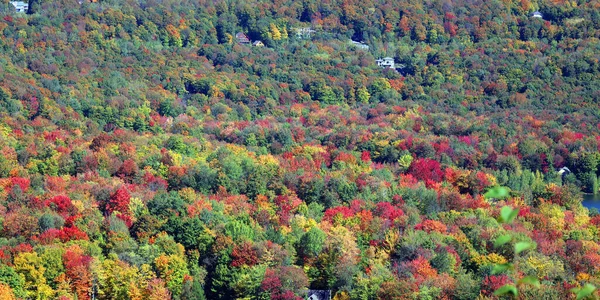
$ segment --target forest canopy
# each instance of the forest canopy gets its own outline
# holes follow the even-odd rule
[[[598,194],[600,169],[600,1],[462,1],[365,0],[241,1],[119,1],[29,0],[27,12],[21,13],[7,0],[0,2],[0,296],[16,299],[303,299],[315,291],[328,291],[334,299],[502,299],[512,296],[522,299],[582,299],[598,297],[595,287],[600,285],[599,212],[582,206],[582,192]],[[378,66],[377,59],[390,58],[395,68]]]

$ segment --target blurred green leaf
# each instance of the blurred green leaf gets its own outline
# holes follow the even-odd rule
[[[535,244],[530,242],[519,242],[515,244],[515,253],[518,254],[526,250],[535,248]]]
[[[492,199],[490,198],[499,199],[503,199],[509,196],[509,190],[507,187],[498,186],[494,187],[493,187],[484,194],[485,199]]]
[[[509,234],[504,235],[500,236],[495,240],[494,245],[494,247],[497,248],[509,242],[512,238],[513,237]]]
[[[508,263],[504,263],[506,264],[494,264],[491,273],[495,275],[495,274],[499,274],[504,272],[509,269],[512,268],[512,264]]]
[[[508,294],[509,293],[514,295],[515,297],[518,293],[517,288],[513,285],[508,284],[501,287],[493,293],[497,296]]]
[[[519,209],[512,209],[512,208],[508,206],[503,206],[500,213],[500,222],[505,223],[510,223],[515,219],[519,212]]]
[[[574,288],[570,290],[577,295],[576,299],[578,300],[583,299],[591,295],[597,288],[593,285],[589,284],[585,284],[583,287],[579,288]]]
[[[519,284],[525,284],[534,285],[534,286],[538,287],[540,286],[540,282],[539,281],[536,277],[532,276],[526,276],[518,281]]]

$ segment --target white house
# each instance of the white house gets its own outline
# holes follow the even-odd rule
[[[536,18],[543,18],[543,16],[541,12],[537,11],[536,11],[532,13],[531,17]]]
[[[15,8],[17,13],[26,13],[28,10],[29,3],[28,2],[18,1],[12,1],[10,2]]]
[[[382,59],[377,59],[376,62],[378,66],[386,68],[395,68],[395,63],[393,58],[391,57],[386,57]]]

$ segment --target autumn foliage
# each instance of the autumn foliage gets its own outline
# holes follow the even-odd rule
[[[332,299],[489,299],[504,284],[517,284],[522,299],[575,299],[570,289],[600,283],[599,213],[584,199],[600,192],[600,123],[598,116],[600,1],[585,1],[288,1],[29,1],[30,11],[19,14],[8,0],[0,3],[0,299],[306,299],[308,289],[331,291]],[[518,210],[511,223],[502,223],[503,206]],[[380,67],[377,58],[392,58],[395,68]],[[519,279],[526,277],[541,281],[540,287],[530,287]],[[515,255],[515,245],[536,245]],[[515,268],[499,271],[497,266],[509,263]],[[498,238],[511,240],[498,246]]]

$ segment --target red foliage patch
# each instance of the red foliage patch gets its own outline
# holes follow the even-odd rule
[[[361,155],[361,159],[363,162],[367,162],[371,160],[371,155],[369,151],[363,151]]]
[[[26,252],[33,252],[33,248],[30,244],[22,243],[16,246],[12,249],[12,253],[15,254]]]
[[[129,205],[131,197],[128,191],[123,187],[121,187],[112,195],[106,205],[105,210],[110,214],[116,211],[123,213],[129,213]]]
[[[592,217],[590,221],[590,223],[591,223],[597,226],[600,226],[600,215],[595,215],[597,216]]]
[[[156,176],[149,172],[146,172],[143,177],[147,187],[152,191],[165,190],[168,188],[168,184],[166,180],[158,176]]]
[[[327,209],[324,214],[323,220],[327,221],[332,222],[335,216],[339,215],[344,218],[349,218],[353,216],[354,214],[353,210],[351,208],[343,206],[337,206],[339,207],[335,207]]]
[[[90,299],[90,293],[92,285],[92,275],[90,271],[90,266],[92,261],[92,257],[84,254],[78,249],[73,250],[69,249],[63,254],[63,260],[66,274],[71,281],[71,286],[77,295],[77,299]]]
[[[355,199],[350,202],[349,206],[353,213],[356,213],[360,211],[365,207],[365,203],[364,201],[359,199]]]
[[[47,230],[34,239],[45,245],[51,244],[57,239],[64,243],[73,240],[88,240],[88,235],[75,226],[70,227],[64,227],[61,229],[51,228]]]
[[[400,217],[404,215],[404,212],[399,208],[394,207],[391,203],[387,202],[379,202],[381,203],[377,203],[376,207],[374,210],[375,215],[384,219],[388,220],[393,221]]]
[[[281,224],[288,225],[291,213],[295,211],[295,210],[303,201],[294,196],[280,195],[273,200],[279,209],[278,215]]]
[[[408,270],[412,273],[415,278],[415,281],[419,284],[430,278],[437,276],[437,270],[433,268],[430,264],[428,260],[423,257],[419,256],[419,257],[412,261],[408,262],[406,266],[407,266]]]
[[[487,296],[491,296],[497,289],[511,282],[507,275],[492,275],[484,278],[481,291],[483,295]]]
[[[426,233],[435,232],[445,233],[447,230],[447,226],[440,222],[435,220],[426,220],[416,225],[415,228],[417,230],[422,230],[428,232]]]
[[[117,175],[122,178],[128,178],[134,176],[138,171],[138,167],[136,163],[132,159],[128,159],[123,162],[123,163],[117,172]]]
[[[133,224],[133,220],[131,216],[125,214],[119,213],[121,214],[117,214],[117,218],[121,219],[126,225],[129,229]]]
[[[71,199],[68,197],[63,195],[59,195],[45,201],[44,204],[45,206],[53,208],[57,213],[61,214],[61,216],[66,217],[75,213],[76,213],[76,209],[73,205]]]
[[[335,161],[340,161],[345,162],[351,164],[355,164],[356,162],[356,157],[353,155],[348,153],[342,152],[341,151],[335,159]]]
[[[47,176],[46,179],[46,188],[50,191],[57,193],[64,193],[65,187],[66,187],[66,183],[64,179],[62,177],[58,176]]]
[[[261,284],[261,288],[262,290],[270,293],[270,299],[285,300],[292,299],[301,300],[302,298],[294,294],[293,290],[300,290],[305,288],[308,284],[306,276],[300,269],[293,267],[280,267],[276,269],[267,268],[264,278]]]
[[[436,161],[426,158],[418,159],[411,164],[409,171],[413,176],[419,180],[425,181],[430,180],[436,182],[441,182],[443,178],[444,173],[442,171],[440,167],[440,163]]]
[[[450,154],[452,153],[451,148],[448,141],[440,141],[437,143],[432,143],[432,145],[436,151],[436,154],[439,155],[443,153]]]
[[[16,186],[19,186],[22,192],[26,192],[29,189],[30,185],[30,180],[26,178],[20,177],[12,177],[11,180],[10,187],[11,189]]]
[[[234,267],[240,267],[245,265],[252,266],[258,263],[258,257],[256,252],[253,248],[251,244],[247,242],[245,242],[240,245],[236,245],[233,249],[232,254],[232,261],[231,265]]]

